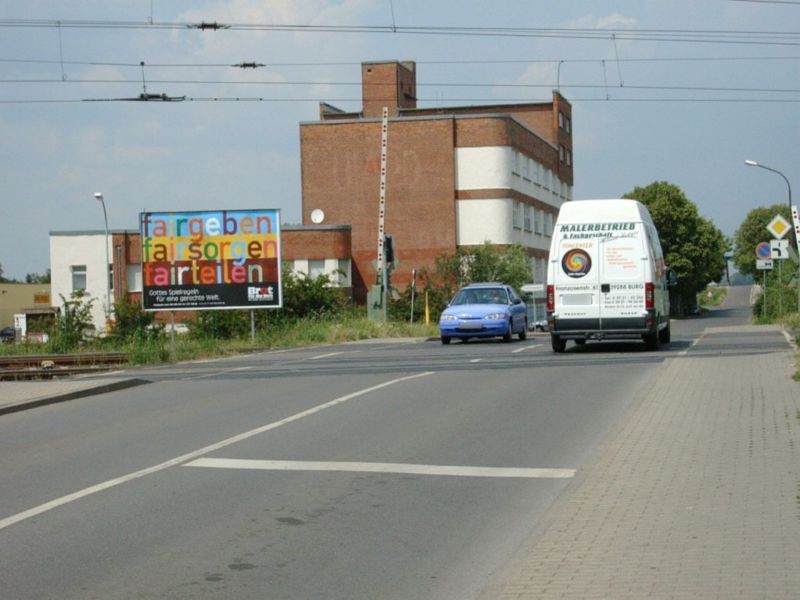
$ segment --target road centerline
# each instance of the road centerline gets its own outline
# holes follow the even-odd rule
[[[575,469],[553,468],[485,467],[471,466],[433,465],[398,463],[347,462],[327,461],[304,461],[204,458],[200,458],[184,464],[183,467],[253,470],[278,471],[357,472],[392,474],[406,474],[438,476],[497,478],[552,479],[568,479],[574,477]]]
[[[318,413],[353,399],[395,384],[431,375],[434,371],[427,371],[394,379],[353,392],[282,419],[234,436],[163,462],[77,491],[0,520],[0,530],[72,502],[131,481],[192,461],[205,455],[269,431]]]

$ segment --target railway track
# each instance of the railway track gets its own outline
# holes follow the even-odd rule
[[[50,379],[57,377],[105,371],[127,363],[129,358],[125,352],[97,352],[95,353],[25,355],[11,356],[0,356],[0,381],[13,381],[39,379]]]

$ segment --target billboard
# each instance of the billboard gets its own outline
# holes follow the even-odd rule
[[[275,308],[282,307],[280,233],[280,212],[276,209],[174,212],[140,212],[143,306],[145,310],[188,310],[211,309]]]

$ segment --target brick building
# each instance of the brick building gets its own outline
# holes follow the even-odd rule
[[[571,199],[573,182],[571,105],[556,91],[550,102],[420,109],[416,107],[416,67],[413,62],[370,62],[362,65],[362,111],[350,114],[325,103],[320,105],[319,121],[301,123],[302,225],[282,225],[282,258],[296,272],[314,276],[325,273],[359,304],[365,302],[368,289],[376,282],[381,135],[383,106],[389,110],[385,231],[393,236],[397,267],[391,279],[394,286],[401,289],[410,283],[412,268],[432,267],[437,256],[488,241],[500,245],[521,244],[535,261],[531,281],[543,284],[553,224],[562,203]],[[105,330],[104,307],[107,284],[110,304],[126,293],[134,302],[142,297],[141,244],[138,231],[115,230],[107,241],[102,231],[50,232],[53,300],[81,288],[97,299],[93,315],[97,330]],[[108,243],[110,276],[103,264]]]
[[[324,215],[324,222],[351,225],[352,281],[355,300],[364,302],[367,290],[376,282],[382,107],[389,110],[385,231],[393,236],[397,267],[391,282],[401,289],[410,282],[412,268],[430,267],[441,253],[453,253],[459,247],[480,245],[487,241],[501,245],[520,243],[534,260],[533,282],[543,282],[553,224],[561,204],[571,198],[573,181],[571,104],[556,91],[550,102],[420,109],[416,107],[416,63],[391,61],[362,64],[362,111],[347,113],[323,102],[318,121],[301,123],[302,209],[303,224],[310,224]]]

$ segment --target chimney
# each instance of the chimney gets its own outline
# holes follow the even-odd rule
[[[411,61],[405,61],[401,63],[396,61],[362,63],[362,117],[367,118],[381,118],[383,106],[388,107],[390,116],[398,116],[400,109],[416,108],[416,80],[415,63]]]

